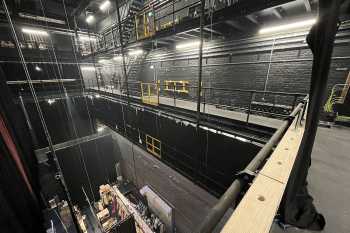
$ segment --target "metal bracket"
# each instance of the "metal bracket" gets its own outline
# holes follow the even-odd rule
[[[257,173],[247,169],[243,170],[239,172],[235,175],[237,179],[238,178],[241,178],[250,182],[251,181],[256,177]]]

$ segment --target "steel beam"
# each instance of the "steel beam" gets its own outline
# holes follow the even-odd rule
[[[54,151],[58,151],[84,143],[98,139],[108,136],[112,134],[112,131],[106,129],[106,132],[94,134],[79,138],[70,140],[68,141],[53,145],[53,147]],[[48,157],[47,154],[51,152],[49,147],[39,149],[35,150],[35,154],[39,164],[43,163],[48,161]]]

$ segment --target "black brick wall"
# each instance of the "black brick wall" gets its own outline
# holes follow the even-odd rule
[[[264,84],[266,80],[273,40],[268,38],[255,38],[244,41],[218,42],[206,43],[205,47],[219,46],[221,47],[208,49],[204,52],[203,67],[203,85],[205,86],[238,89],[247,89],[264,90]],[[312,67],[312,54],[305,43],[305,34],[297,36],[289,35],[283,35],[284,38],[276,39],[267,86],[267,91],[297,92],[306,93],[309,91],[310,79]],[[163,85],[163,80],[189,80],[191,85],[197,86],[198,72],[198,55],[194,51],[182,52],[171,50],[163,51],[155,50],[150,52],[142,66],[142,70],[136,79],[143,82],[151,82],[154,77],[154,71],[149,68],[152,63],[156,68],[157,77]],[[334,50],[328,85],[328,95],[333,85],[339,83],[344,83],[346,79],[350,64],[349,29],[341,29]],[[210,66],[213,64],[226,64],[222,65]]]

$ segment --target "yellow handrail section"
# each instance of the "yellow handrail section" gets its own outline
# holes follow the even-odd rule
[[[144,103],[156,106],[160,105],[159,104],[159,85],[156,83],[142,83],[141,81],[140,85],[141,91],[141,101]]]
[[[189,87],[188,89],[189,83],[189,81],[180,80],[180,81],[165,80],[164,82],[165,84],[165,91],[171,91],[179,93],[184,93],[188,94],[189,92]]]
[[[154,155],[155,156],[159,158],[161,158],[161,141],[147,134],[146,135],[146,145],[147,151]]]
[[[141,13],[135,16],[135,20],[136,36],[137,40],[139,40],[151,37],[155,34],[156,30],[155,29],[155,24],[154,11],[152,8],[151,10],[144,12]]]

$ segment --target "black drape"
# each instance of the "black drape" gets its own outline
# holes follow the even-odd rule
[[[1,131],[0,138],[0,233],[13,232],[19,233],[24,232],[43,232],[42,223],[43,219],[39,202],[39,187],[36,161],[31,143],[31,138],[26,125],[24,117],[18,105],[13,102],[12,96],[6,83],[5,76],[0,66],[0,126]]]
[[[340,7],[343,0],[336,0],[332,1],[326,0],[319,0],[319,15],[318,22],[312,28],[307,38],[308,44],[314,56],[310,90],[309,95],[310,99],[308,107],[305,131],[292,172],[291,176],[289,180],[283,201],[280,208],[282,215],[282,219],[285,223],[302,228],[314,230],[322,230],[325,225],[325,221],[324,216],[318,213],[313,203],[313,198],[309,193],[307,187],[307,177],[309,168],[311,164],[311,155],[319,121],[320,110],[326,90],[328,77],[335,38],[338,28],[338,19],[340,11]]]

